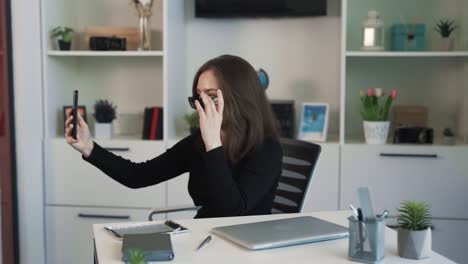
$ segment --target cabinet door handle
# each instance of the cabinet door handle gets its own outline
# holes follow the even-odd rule
[[[435,159],[439,157],[438,156],[437,154],[413,154],[395,153],[380,153],[380,156],[383,157],[399,157],[416,158],[431,158]]]
[[[105,147],[104,149],[108,150],[106,151],[117,152],[126,152],[130,151],[130,148],[128,147],[120,147],[122,148],[116,147]]]
[[[80,218],[86,218],[103,219],[130,219],[130,216],[128,215],[109,215],[93,214],[89,214],[79,213],[78,216]]]

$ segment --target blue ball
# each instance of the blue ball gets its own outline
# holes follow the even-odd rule
[[[258,77],[259,79],[262,87],[266,90],[268,88],[269,84],[269,77],[265,70],[261,69],[259,69],[258,73],[257,71]]]

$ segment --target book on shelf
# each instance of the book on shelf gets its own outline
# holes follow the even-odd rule
[[[146,140],[162,140],[163,138],[163,108],[161,107],[146,107],[144,111],[144,115],[143,134],[142,138]]]

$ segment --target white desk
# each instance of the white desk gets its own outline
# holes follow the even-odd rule
[[[204,264],[215,263],[239,263],[243,264],[254,263],[266,263],[270,264],[277,263],[319,263],[323,264],[336,263],[356,263],[347,260],[348,246],[348,239],[329,241],[261,251],[250,251],[234,244],[215,235],[210,243],[196,253],[195,249],[208,234],[212,227],[236,224],[300,216],[296,214],[289,214],[287,215],[276,215],[222,218],[182,220],[176,221],[189,228],[191,233],[172,235],[172,241],[175,255],[175,259],[171,263],[200,263]],[[93,226],[97,259],[99,264],[123,263],[121,259],[121,240],[114,237],[104,229],[104,224],[97,224]],[[383,263],[396,263],[400,264],[409,263],[434,264],[455,263],[435,252],[430,259],[418,261],[400,258],[397,254],[397,233],[387,227],[386,238],[386,255]],[[346,218],[350,215],[350,211],[338,211],[336,212],[326,212],[302,214],[313,216],[345,226],[349,225]]]

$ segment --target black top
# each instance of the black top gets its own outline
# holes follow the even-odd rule
[[[203,206],[198,212],[197,218],[270,214],[279,178],[282,171],[282,151],[280,143],[275,140],[267,140],[246,156],[233,167],[227,159],[222,146],[208,152],[200,151],[197,143],[200,139],[200,133],[187,137],[179,142],[175,146],[156,158],[140,163],[136,163],[113,154],[95,143],[93,150],[88,158],[83,158],[98,168],[116,181],[130,188],[141,188],[157,184],[168,180],[187,172],[190,172],[188,187],[189,192],[196,206]]]

